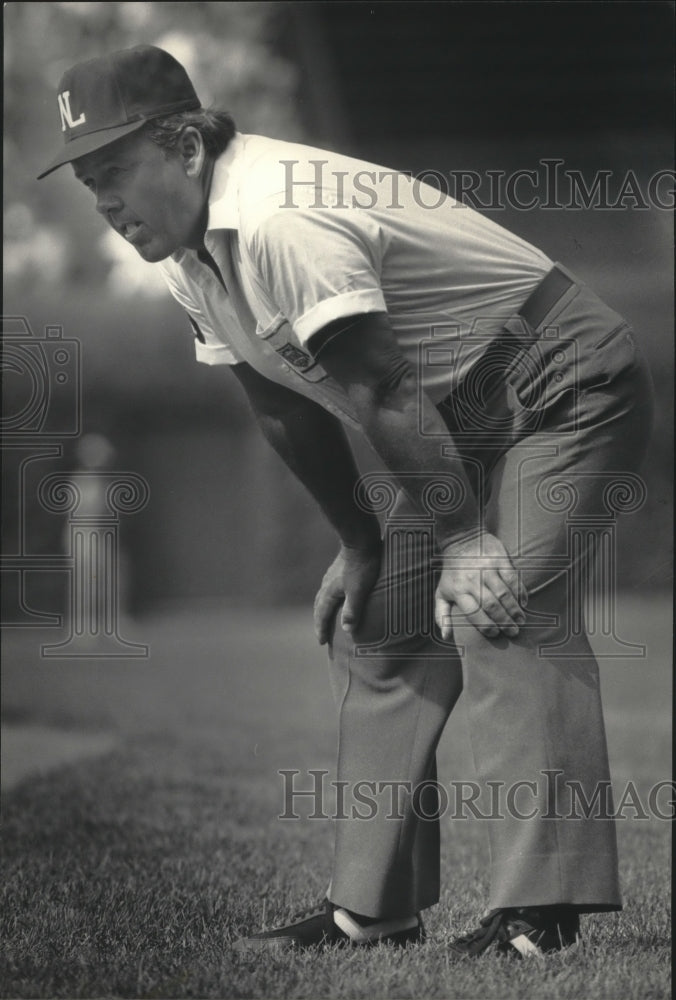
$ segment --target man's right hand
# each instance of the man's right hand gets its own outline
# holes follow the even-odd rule
[[[361,619],[367,601],[378,579],[380,570],[382,545],[361,548],[342,545],[338,555],[325,574],[314,604],[314,615],[315,633],[320,644],[326,644],[330,639],[334,619],[341,604],[343,605],[340,622],[342,628],[350,634],[356,629]]]

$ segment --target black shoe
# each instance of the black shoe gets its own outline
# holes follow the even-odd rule
[[[294,916],[289,924],[266,931],[262,931],[236,942],[234,946],[237,951],[258,950],[283,950],[291,948],[303,948],[334,945],[371,947],[381,943],[388,943],[400,946],[422,942],[424,938],[424,928],[420,917],[381,920],[362,926],[345,910],[334,906],[325,898],[318,906],[306,910]]]
[[[576,947],[579,943],[579,915],[573,906],[548,906],[539,908],[516,908],[493,911],[481,920],[476,930],[453,941],[450,949],[459,956],[477,957],[493,945],[502,953],[517,953],[523,957],[528,956],[542,957],[548,953]]]

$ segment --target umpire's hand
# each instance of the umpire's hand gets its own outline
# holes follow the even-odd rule
[[[471,537],[450,543],[442,549],[442,570],[435,596],[435,620],[445,641],[452,638],[451,612],[453,604],[481,634],[490,638],[497,638],[501,633],[513,639],[526,619],[522,609],[527,603],[527,593],[501,541],[487,531],[481,531]]]
[[[364,548],[353,548],[342,544],[339,554],[326,572],[314,603],[314,615],[315,631],[320,644],[326,644],[331,637],[333,622],[339,607],[343,605],[340,622],[342,628],[350,634],[358,625],[363,613],[365,605],[378,579],[381,561],[381,545]]]

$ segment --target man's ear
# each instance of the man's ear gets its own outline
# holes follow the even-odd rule
[[[191,178],[197,178],[201,175],[206,159],[206,152],[203,139],[198,129],[192,126],[188,126],[182,132],[178,142],[178,152],[182,159],[186,175]]]

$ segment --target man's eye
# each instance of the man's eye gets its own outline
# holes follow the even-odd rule
[[[110,177],[115,177],[123,173],[124,169],[118,166],[112,166],[107,169],[106,174]]]

